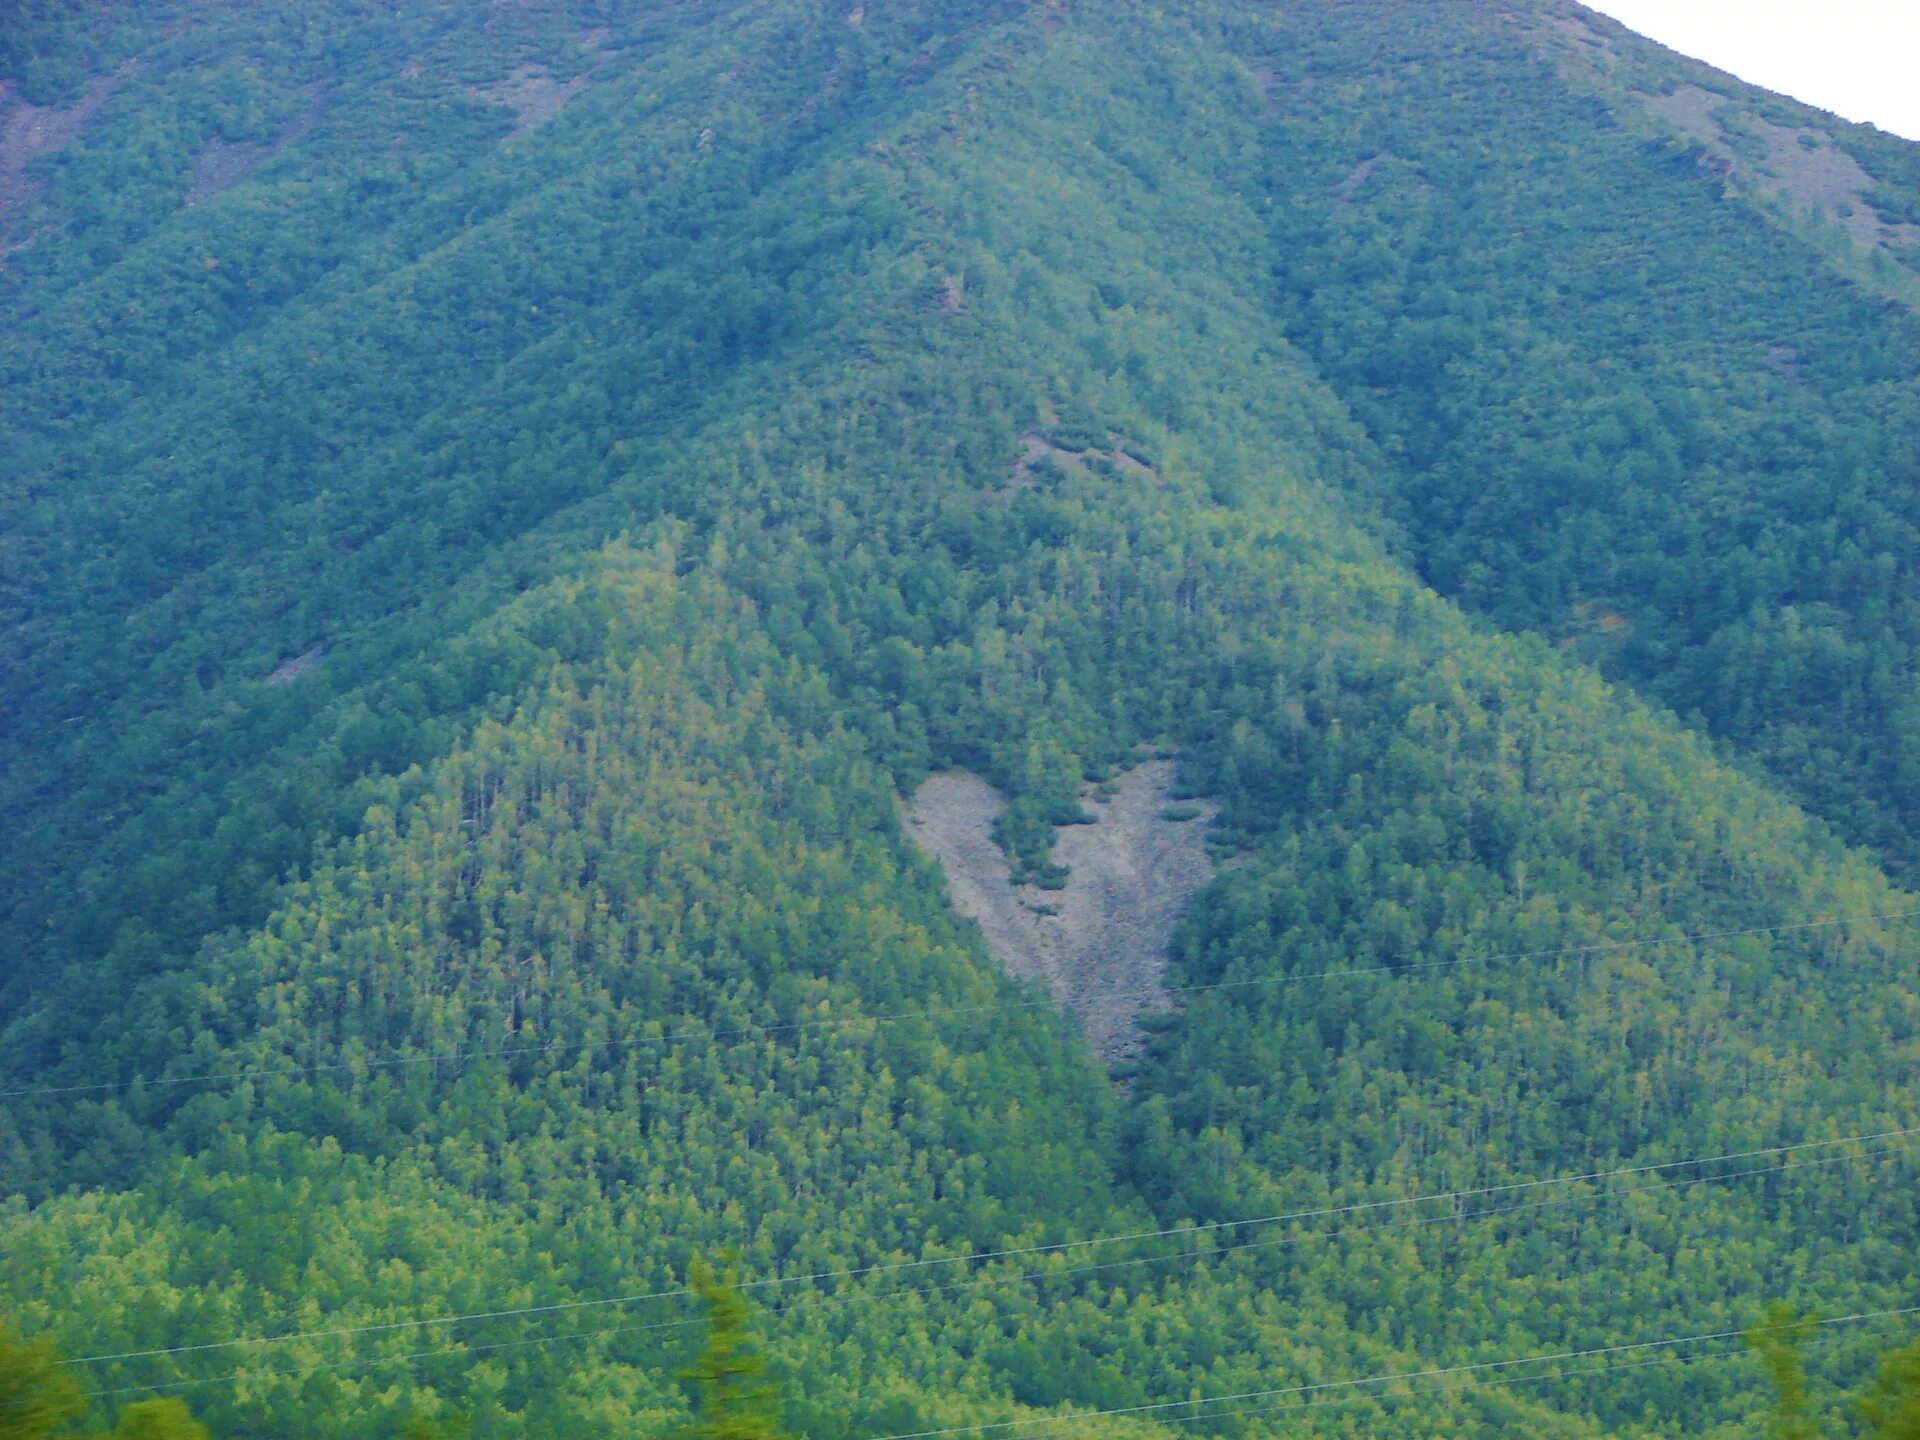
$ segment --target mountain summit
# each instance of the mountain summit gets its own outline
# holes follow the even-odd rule
[[[1779,1301],[1819,1315],[1805,1357],[1822,1406],[1910,1335],[1920,1264],[1920,950],[1920,148],[1752,89],[1559,0],[836,0],[429,0],[403,5],[25,6],[0,60],[0,1322],[56,1340],[100,1408],[177,1392],[222,1436],[392,1434],[462,1418],[477,1439],[674,1434],[701,1336],[685,1279],[732,1254],[796,1436],[827,1440],[953,1435],[1749,1436],[1770,1402],[1738,1336]]]

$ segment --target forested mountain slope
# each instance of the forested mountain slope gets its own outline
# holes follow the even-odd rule
[[[40,105],[119,77],[7,224],[5,374],[5,1001],[0,1294],[13,1321],[79,1356],[103,1408],[175,1384],[219,1432],[323,1437],[467,1411],[476,1435],[665,1433],[685,1412],[675,1374],[696,1339],[678,1283],[693,1255],[733,1247],[756,1280],[797,1435],[884,1436],[1018,1420],[1040,1433],[1748,1434],[1766,1397],[1729,1337],[1779,1298],[1841,1318],[1915,1304],[1920,1025],[1911,865],[1914,320],[1860,254],[1837,259],[1657,135],[1620,77],[1568,59],[1570,8],[1400,4],[475,4],[154,10],[96,27],[51,14],[16,72]],[[928,773],[964,766],[1001,788],[1014,873],[1055,884],[1050,842],[1093,782],[1157,750],[1219,809],[1218,874],[1174,937],[1171,1010],[1124,1088],[1108,1083],[1070,1020],[998,971],[897,818]],[[1684,1337],[1719,1336],[1598,1370],[1580,1361],[1322,1393],[1306,1387]],[[1822,1404],[1906,1332],[1896,1318],[1831,1327],[1810,1350]],[[1895,196],[1903,150],[1861,145]],[[1614,35],[1619,65],[1678,64]]]
[[[1372,7],[1417,60],[1381,85],[1380,57],[1354,11],[1292,8],[1271,43],[1277,316],[1394,460],[1386,473],[1421,571],[1440,589],[1505,626],[1531,628],[1651,693],[1762,764],[1813,807],[1908,871],[1920,812],[1915,669],[1920,541],[1920,399],[1913,382],[1920,322],[1791,232],[1757,222],[1712,150],[1688,133],[1646,135],[1693,67],[1642,68],[1609,96],[1624,124],[1579,90],[1542,94],[1536,69],[1520,61],[1531,33],[1492,13],[1475,22],[1455,7]],[[1920,227],[1905,226],[1914,147],[1879,141],[1779,101],[1770,120],[1722,104],[1723,126],[1770,125],[1798,157],[1871,180],[1848,146],[1888,178],[1859,196],[1854,214],[1882,213],[1881,240],[1855,258],[1888,274],[1920,253]]]

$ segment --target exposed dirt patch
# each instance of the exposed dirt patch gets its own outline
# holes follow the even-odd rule
[[[589,76],[579,75],[564,81],[554,77],[544,65],[522,64],[503,79],[486,86],[473,87],[471,93],[484,100],[513,109],[516,118],[514,127],[506,138],[510,141],[553,118],[565,105],[589,84]]]
[[[1525,0],[1511,5],[1502,0],[1483,0],[1490,14],[1530,41],[1531,56],[1562,70],[1593,78],[1609,75],[1634,62],[1621,52],[1620,41],[1625,30],[1605,28],[1612,23],[1568,7],[1542,7],[1537,0]]]
[[[222,141],[217,139],[208,144],[196,158],[190,173],[185,203],[191,207],[236,185],[277,154],[277,145]]]
[[[213,141],[197,156],[191,171],[185,203],[192,206],[233,187],[311,131],[317,123],[323,108],[319,94],[314,92],[299,115],[271,141],[261,144]]]
[[[319,644],[300,654],[284,660],[265,678],[268,685],[282,686],[290,683],[306,672],[320,665],[325,659],[327,652],[325,644]]]
[[[1589,21],[1579,14],[1568,13],[1552,15],[1549,23],[1564,36],[1589,51],[1592,55],[1609,59],[1618,58],[1613,38],[1596,29]]]
[[[1724,97],[1700,87],[1688,85],[1664,95],[1647,94],[1642,97],[1649,107],[1683,130],[1716,146],[1723,145],[1723,138],[1713,112],[1725,101]]]
[[[1035,466],[1048,459],[1064,462],[1076,461],[1079,453],[1055,445],[1038,431],[1030,431],[1021,437],[1019,449],[1005,488],[1010,492],[1033,488],[1037,482]]]
[[[1756,116],[1747,122],[1761,132],[1768,146],[1767,167],[1778,187],[1797,208],[1814,210],[1841,222],[1859,245],[1895,247],[1920,243],[1920,225],[1883,221],[1865,197],[1874,184],[1872,176],[1852,157],[1817,131],[1776,126]]]
[[[1167,947],[1175,925],[1194,895],[1210,881],[1214,870],[1204,839],[1217,807],[1189,802],[1178,812],[1168,811],[1174,767],[1168,760],[1144,763],[1112,783],[1110,801],[1088,800],[1096,823],[1060,828],[1052,857],[1071,871],[1064,891],[1012,885],[1009,863],[990,833],[1005,801],[988,782],[962,771],[931,777],[914,795],[908,814],[908,832],[939,862],[948,879],[956,909],[979,924],[991,954],[1011,975],[1042,980],[1057,1001],[1076,1015],[1097,1055],[1110,1066],[1135,1057],[1144,1038],[1136,1019],[1143,1010],[1165,1008],[1169,1000],[1164,984]],[[1171,813],[1190,813],[1189,820],[1168,819]]]
[[[1667,95],[1644,94],[1640,97],[1652,111],[1707,145],[1720,164],[1714,168],[1782,198],[1798,210],[1811,210],[1844,227],[1855,242],[1869,248],[1920,245],[1920,225],[1885,222],[1864,199],[1874,180],[1858,162],[1817,129],[1779,126],[1748,110],[1728,110],[1729,98],[1696,85],[1683,85]],[[1764,146],[1764,157],[1740,153],[1728,123]]]
[[[1335,188],[1336,204],[1350,205],[1354,197],[1386,156],[1386,152],[1380,152],[1355,165]]]
[[[33,160],[61,150],[74,139],[123,82],[138,68],[131,60],[110,75],[92,77],[80,98],[67,107],[40,107],[26,102],[11,82],[0,80],[0,239],[5,237],[21,212],[35,199],[39,188],[26,171]]]
[[[1050,462],[1067,469],[1085,466],[1092,462],[1104,462],[1122,473],[1143,478],[1159,478],[1158,469],[1127,449],[1127,442],[1117,435],[1109,435],[1109,446],[1077,448],[1057,443],[1044,430],[1036,428],[1025,433],[1001,494],[1011,496],[1038,484],[1037,466]]]
[[[1573,607],[1572,613],[1577,632],[1610,636],[1630,636],[1634,629],[1633,621],[1598,601],[1583,601]]]

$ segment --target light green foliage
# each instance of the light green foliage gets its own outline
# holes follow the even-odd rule
[[[43,1338],[27,1343],[0,1326],[0,1440],[40,1440],[76,1434],[76,1423],[87,1413],[87,1400],[74,1373],[61,1362],[51,1344]],[[135,1400],[120,1407],[109,1435],[111,1440],[211,1440],[209,1429],[195,1420],[188,1405],[177,1397]]]
[[[136,1401],[121,1408],[112,1431],[112,1440],[212,1440],[208,1428],[194,1419],[186,1403],[178,1398],[157,1398]]]
[[[27,1342],[0,1327],[0,1440],[47,1440],[83,1412],[84,1404],[78,1384],[67,1370],[61,1368],[51,1346],[43,1340]]]
[[[1810,1399],[1803,1361],[1804,1347],[1819,1331],[1814,1318],[1797,1316],[1790,1305],[1778,1304],[1770,1308],[1764,1321],[1746,1331],[1747,1347],[1759,1353],[1775,1398],[1768,1432],[1780,1440],[1809,1440],[1833,1428],[1823,1423]],[[1875,1440],[1907,1440],[1920,1433],[1920,1346],[1910,1346],[1887,1353],[1880,1361],[1878,1372],[1852,1407]]]
[[[1809,1410],[1802,1351],[1814,1328],[1811,1318],[1797,1316],[1789,1305],[1781,1304],[1770,1308],[1764,1321],[1748,1330],[1745,1337],[1748,1347],[1760,1355],[1775,1394],[1775,1406],[1768,1431],[1775,1440],[1812,1440],[1817,1431]]]
[[[751,1308],[740,1290],[738,1271],[731,1267],[719,1274],[705,1259],[693,1263],[689,1287],[705,1308],[706,1341],[700,1353],[680,1376],[694,1386],[697,1421],[681,1433],[688,1440],[785,1440],[777,1420],[778,1392],[765,1377],[767,1362],[751,1329]]]
[[[0,1072],[0,1128],[0,1298],[73,1355],[219,1345],[90,1366],[102,1389],[187,1383],[214,1433],[319,1440],[463,1423],[474,1440],[666,1435],[700,1424],[675,1378],[701,1355],[698,1310],[673,1292],[695,1255],[737,1252],[743,1278],[788,1278],[761,1317],[794,1435],[833,1440],[1261,1391],[1740,1327],[1768,1294],[1836,1316],[1911,1303],[1920,1190],[1901,1142],[1541,1187],[1533,1182],[1916,1125],[1914,929],[1888,869],[1909,855],[1913,568],[1907,564],[1914,327],[1582,99],[1476,4],[558,3],[118,8],[102,42],[143,57],[56,166],[0,279],[0,448],[0,771]],[[1176,934],[1169,981],[1202,988],[1161,1018],[1124,1094],[1096,1073],[1071,1023],[998,971],[898,822],[900,798],[937,768],[981,771],[1011,798],[999,834],[1020,874],[1057,884],[1049,845],[1086,787],[1151,753],[1178,753],[1185,792],[1219,801],[1221,873]],[[1339,1404],[1214,1421],[1221,1434],[1604,1437],[1755,1434],[1766,1392],[1736,1357],[1514,1385],[1342,1393]],[[1476,1201],[951,1265],[921,1262],[1456,1190]],[[1809,1395],[1862,1384],[1886,1329],[1806,1345]],[[283,146],[232,188],[184,203],[229,145]],[[570,98],[528,129],[498,97],[537,70]],[[721,1365],[738,1337],[737,1293],[715,1282]],[[1142,1418],[1084,1433],[1191,1433]]]
[[[1920,1435],[1920,1345],[1911,1345],[1886,1356],[1870,1391],[1859,1403],[1858,1410],[1877,1440],[1911,1440]]]

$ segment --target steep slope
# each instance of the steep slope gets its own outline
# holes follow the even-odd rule
[[[1920,853],[1916,640],[1920,640],[1920,517],[1914,455],[1920,452],[1920,322],[1845,274],[1893,255],[1879,241],[1837,269],[1819,247],[1739,200],[1698,140],[1648,136],[1661,103],[1709,75],[1611,27],[1601,101],[1557,83],[1565,37],[1483,6],[1295,6],[1247,36],[1272,74],[1271,185],[1278,284],[1274,311],[1393,460],[1381,473],[1419,569],[1435,586],[1503,627],[1530,629],[1646,691],[1763,766],[1844,831],[1907,874]],[[1870,179],[1848,148],[1889,175],[1871,194],[1884,207],[1920,194],[1912,149],[1774,99],[1766,107],[1798,156],[1822,154]],[[1392,84],[1379,83],[1381,29],[1401,48]],[[1604,33],[1548,8],[1581,36]]]
[[[83,1349],[139,1350],[156,1328],[183,1344],[216,1344],[198,1370],[257,1369],[261,1378],[208,1407],[228,1424],[324,1434],[406,1413],[441,1386],[473,1394],[455,1370],[395,1388],[394,1358],[437,1347],[508,1345],[514,1395],[494,1397],[492,1425],[524,1420],[560,1434],[606,1404],[638,1425],[660,1422],[689,1333],[671,1301],[565,1313],[541,1335],[589,1339],[556,1354],[518,1355],[526,1320],[421,1329],[391,1323],[412,1317],[668,1290],[695,1247],[737,1246],[754,1267],[808,1272],[946,1252],[966,1236],[997,1233],[1028,1242],[1129,1218],[1100,1187],[1098,1082],[1068,1056],[1058,1020],[1032,1007],[938,1025],[876,1018],[908,1011],[978,1016],[1007,990],[954,936],[903,845],[872,822],[891,810],[891,791],[716,583],[677,580],[672,549],[595,556],[589,578],[530,597],[520,608],[601,615],[626,661],[561,667],[505,722],[486,725],[397,812],[382,808],[251,936],[211,946],[147,1028],[195,1037],[150,1084],[108,1102],[125,1121],[171,1141],[136,1195],[53,1202],[8,1228],[8,1289],[21,1296],[59,1270],[76,1289],[27,1302],[30,1322],[64,1327],[82,1293],[94,1314]],[[318,1315],[374,1334],[236,1351],[216,1348],[232,1333],[303,1331]],[[164,1383],[179,1362],[147,1356],[97,1369],[101,1385]],[[297,1421],[305,1368],[345,1363],[319,1407]]]
[[[694,1249],[736,1245],[766,1291],[801,1433],[867,1438],[1085,1409],[1152,1408],[1038,1433],[1185,1432],[1194,1397],[1239,1396],[1248,1433],[1745,1434],[1761,1399],[1752,1374],[1714,1344],[1596,1378],[1526,1367],[1497,1385],[1359,1387],[1309,1411],[1296,1387],[1735,1330],[1780,1294],[1840,1316],[1907,1304],[1915,1283],[1913,902],[1818,819],[1538,635],[1500,633],[1416,579],[1437,543],[1397,500],[1409,472],[1387,407],[1370,407],[1287,296],[1306,171],[1340,164],[1285,106],[1276,53],[1328,69],[1312,86],[1356,104],[1345,7],[1208,5],[1172,15],[1134,7],[747,7],[598,18],[660,33],[653,64],[601,73],[506,159],[393,200],[395,223],[441,243],[364,256],[337,294],[259,315],[116,394],[38,397],[15,432],[48,469],[19,548],[46,568],[18,597],[13,926],[36,951],[6,1031],[5,1177],[0,1296],[95,1365],[99,1390],[184,1383],[221,1429],[325,1436],[468,1407],[478,1435],[648,1432],[671,1422],[687,1332],[673,1281]],[[1046,877],[1056,829],[1148,741],[1175,750],[1236,856],[1175,936],[1174,1014],[1124,1097],[1109,1091],[1070,1021],[1001,975],[898,826],[896,804],[937,767],[966,766],[1005,792],[1009,872]],[[619,174],[649,143],[652,95],[671,113],[685,203],[636,227]],[[1557,71],[1504,49],[1514,143],[1565,122]],[[1413,89],[1432,46],[1484,41],[1475,7],[1389,12]],[[1617,184],[1664,172],[1592,110],[1578,140]],[[1895,1331],[1861,1324],[1816,1347],[1818,1384],[1851,1379]],[[157,550],[110,595],[61,530]],[[744,159],[705,110],[716,92],[763,104],[765,154]],[[246,398],[268,422],[323,398],[333,418],[289,442],[231,423]],[[921,1263],[1120,1233],[1159,1238],[933,1268]],[[20,373],[82,358],[53,325],[21,343]],[[269,382],[309,352],[339,367],[283,406]],[[113,649],[91,628],[108,613],[148,624],[166,647]],[[1688,200],[1657,212],[1704,245],[1723,219]],[[137,466],[109,464],[112,429],[165,439]],[[1779,280],[1775,232],[1753,229],[1754,286]],[[167,516],[226,515],[220,537],[162,533]],[[387,162],[328,153],[312,163],[344,183]],[[280,686],[265,677],[324,638],[326,659]],[[219,478],[170,512],[162,476]],[[192,214],[132,246],[122,285]],[[125,1354],[321,1330],[279,1345]],[[51,695],[82,703],[74,735],[45,722]]]
[[[1171,935],[1195,895],[1214,877],[1204,834],[1213,806],[1172,803],[1175,767],[1168,759],[1140,761],[1103,786],[1089,787],[1083,824],[1063,828],[1048,859],[1066,875],[1053,887],[1015,886],[1006,856],[994,836],[1006,802],[989,783],[961,771],[932,776],[915,791],[907,822],[911,835],[941,864],[957,911],[976,922],[993,957],[1013,975],[1041,981],[1059,1004],[1077,1016],[1094,1051],[1111,1065],[1129,1066],[1142,1046],[1141,1013],[1166,1009],[1165,971]]]
[[[59,273],[23,277],[22,305],[39,320],[14,336],[9,448],[30,458],[7,495],[8,657],[7,866],[26,877],[5,931],[31,977],[40,951],[88,955],[187,943],[208,929],[258,916],[269,886],[342,814],[334,792],[370,769],[396,770],[444,745],[443,694],[395,695],[394,670],[545,570],[539,556],[498,552],[571,504],[624,484],[629,502],[601,533],[675,502],[652,495],[664,446],[738,407],[738,390],[765,384],[759,365],[842,362],[863,309],[858,285],[846,291],[839,325],[812,303],[901,217],[822,213],[800,157],[879,84],[856,85],[867,52],[912,54],[918,31],[888,43],[879,24],[846,37],[777,5],[713,19],[635,17],[632,58],[574,103],[601,114],[560,116],[509,152],[483,148],[473,111],[506,121],[442,72],[417,114],[370,104],[341,136],[322,125],[264,206],[255,183],[179,215],[88,285]],[[347,77],[374,91],[430,47],[441,12],[406,13],[359,32],[344,16],[313,48],[350,40]],[[448,6],[470,23],[439,44],[472,68],[517,54],[468,6]],[[728,86],[741,46],[750,54],[812,55],[783,85]],[[261,689],[280,661],[326,640],[329,660],[286,694]],[[283,43],[284,16],[247,9],[254,44]],[[818,113],[821,77],[842,74],[853,97]],[[403,124],[421,152],[392,157],[374,137]],[[231,247],[261,271],[244,277],[202,262]],[[372,679],[383,693],[370,704],[325,705]],[[719,120],[728,139],[716,150],[697,140]],[[294,403],[273,403],[291,375],[300,377]],[[577,15],[543,15],[564,34]],[[136,325],[99,323],[132,310]]]

